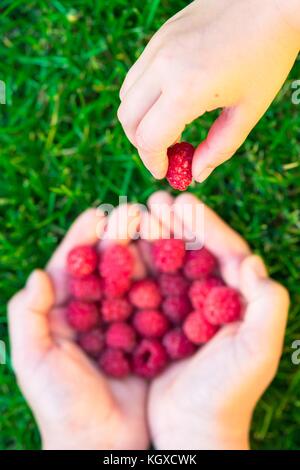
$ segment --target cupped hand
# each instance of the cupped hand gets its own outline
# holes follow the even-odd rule
[[[66,257],[69,251],[78,244],[97,244],[103,233],[106,222],[105,217],[94,209],[90,209],[81,215],[75,222],[51,259],[45,271],[37,270],[32,273],[24,289],[14,296],[9,305],[9,320],[13,364],[20,387],[31,407],[40,428],[44,449],[146,449],[149,441],[146,420],[146,384],[141,380],[131,377],[121,381],[106,378],[76,345],[74,333],[65,322],[64,306],[68,296],[67,292]],[[121,231],[116,230],[117,214],[123,211],[122,206],[111,215],[100,249],[115,235],[122,238],[121,243],[129,243],[129,220],[123,217]],[[131,234],[139,222],[139,215],[130,218]],[[136,277],[141,276],[142,266],[136,262]]]
[[[174,200],[167,193],[159,192],[150,197],[149,205],[153,222],[144,224],[144,238],[155,239],[159,231],[171,230],[166,224],[172,223],[171,229],[176,233],[197,234],[203,233],[205,246],[219,259],[221,273],[227,284],[240,290],[247,303],[243,320],[223,327],[210,342],[197,352],[193,357],[171,366],[151,384],[148,406],[148,416],[152,439],[156,448],[167,449],[248,449],[248,437],[250,422],[255,405],[275,375],[281,354],[289,303],[288,293],[283,287],[269,278],[265,266],[259,257],[252,255],[245,241],[219,218],[215,213],[190,194],[184,194]],[[203,216],[195,219],[193,214],[200,214],[199,206],[203,208]]]
[[[200,183],[219,165],[230,158],[244,142],[250,132],[265,112],[282,86],[297,56],[300,46],[300,10],[298,0],[209,0],[196,0],[166,22],[153,37],[138,60],[129,71],[120,92],[121,104],[117,114],[128,138],[137,149],[145,165],[156,178],[163,178],[166,174],[168,163],[166,153],[167,148],[179,139],[186,125],[205,113],[219,108],[223,110],[212,126],[206,138],[196,149],[193,164],[193,178]]]

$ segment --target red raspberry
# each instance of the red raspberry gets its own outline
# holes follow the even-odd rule
[[[83,333],[80,334],[78,338],[78,342],[81,348],[88,354],[93,357],[95,357],[99,356],[99,355],[102,350],[104,346],[104,336],[102,331],[98,328],[97,328],[90,331]]]
[[[186,277],[192,280],[199,279],[212,274],[216,267],[217,267],[217,263],[216,259],[212,254],[212,253],[205,248],[199,250],[187,251],[184,268],[184,273]]]
[[[208,322],[201,312],[197,312],[195,311],[188,315],[185,321],[183,326],[183,330],[188,339],[193,343],[197,345],[208,342],[215,334],[218,328]]]
[[[189,291],[189,296],[193,306],[195,310],[199,311],[203,311],[204,302],[207,296],[211,290],[215,287],[224,285],[221,279],[216,277],[210,277],[202,280],[197,280],[193,282],[191,287]]]
[[[172,274],[168,273],[164,273],[160,275],[159,280],[160,291],[164,297],[172,296],[176,295],[180,296],[186,294],[188,289],[188,283],[186,279],[182,275],[178,273]]]
[[[162,305],[162,309],[164,313],[173,323],[178,324],[182,323],[185,318],[192,310],[191,304],[188,297],[186,295],[182,296],[176,296],[168,297],[164,300]]]
[[[132,306],[130,304],[126,299],[122,298],[108,298],[103,301],[102,305],[102,309],[101,311],[103,320],[108,323],[112,322],[121,321],[127,320],[131,314],[132,310]]]
[[[71,300],[68,305],[66,314],[68,322],[72,328],[79,332],[85,332],[91,329],[96,326],[99,320],[99,316],[97,307],[94,303],[90,303],[76,300]]]
[[[135,346],[135,332],[131,326],[123,322],[118,322],[111,324],[108,328],[106,332],[106,344],[111,348],[124,350],[126,352],[131,352]]]
[[[123,378],[130,373],[130,367],[129,362],[124,352],[120,350],[107,348],[102,354],[99,360],[99,366],[106,374],[116,378]]]
[[[152,378],[156,376],[164,369],[167,364],[167,356],[166,352],[164,348],[159,341],[152,339],[143,339],[134,351],[132,365],[133,363],[133,371],[138,375],[148,379]]]
[[[169,160],[169,165],[166,177],[169,183],[173,188],[181,191],[185,191],[192,182],[192,163],[194,152],[194,147],[190,144],[186,142],[180,142],[182,143],[177,143],[172,146],[168,148],[167,153]]]
[[[149,338],[156,338],[160,337],[164,335],[168,329],[169,323],[165,316],[162,315],[159,311],[153,310],[139,310],[135,315],[133,320],[133,324],[137,332],[142,336]]]
[[[98,255],[95,247],[86,245],[82,245],[73,248],[69,253],[67,257],[67,269],[68,273],[74,277],[81,277],[86,276],[92,273],[96,269],[98,262]]]
[[[129,289],[131,284],[131,281],[129,277],[124,277],[120,277],[105,278],[103,281],[103,291],[106,297],[120,297],[124,295]]]
[[[100,273],[103,277],[107,279],[128,278],[132,276],[134,265],[134,260],[132,254],[127,245],[110,245],[103,253],[99,268]]]
[[[148,278],[135,282],[132,286],[129,292],[129,299],[134,306],[141,309],[150,309],[157,308],[161,301],[161,297],[159,289],[155,281]]]
[[[206,299],[204,304],[203,313],[206,319],[211,323],[215,325],[220,325],[236,321],[240,319],[242,311],[242,305],[241,298],[239,294],[235,289],[225,286],[219,286],[221,287],[216,287],[211,290]]]
[[[164,273],[173,273],[177,271],[183,264],[185,253],[185,245],[183,241],[179,239],[160,239],[153,242],[152,249],[153,261],[156,268],[160,271]]]
[[[92,301],[97,301],[101,299],[102,293],[102,283],[100,278],[95,274],[91,274],[82,278],[73,278],[75,277],[69,279],[69,291],[71,295],[77,299],[81,300]]]
[[[188,340],[180,328],[175,328],[167,333],[164,337],[162,342],[170,358],[174,360],[177,360],[185,358],[191,355],[195,352],[196,348],[194,344]]]

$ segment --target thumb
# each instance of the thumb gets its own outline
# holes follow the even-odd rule
[[[201,183],[211,174],[214,169],[222,163],[231,158],[238,149],[244,142],[252,129],[256,123],[249,118],[249,114],[244,105],[240,105],[236,107],[224,109],[221,114],[212,126],[205,140],[197,148],[194,155],[192,172],[194,179]]]
[[[48,313],[54,303],[54,292],[50,278],[44,271],[39,270],[35,270],[30,276],[24,289],[15,295],[10,301],[8,305],[9,326],[13,363],[16,370],[29,367],[41,357],[52,345],[52,340],[50,332],[48,317]]]
[[[285,330],[289,305],[289,295],[285,288],[268,277],[266,269],[261,259],[257,256],[252,255],[247,257],[243,262],[241,268],[241,290],[247,302],[247,306],[244,320],[242,323],[239,331],[240,337],[244,339],[246,344],[250,345],[250,349],[253,353],[254,358],[260,356],[261,359],[268,358],[279,359],[281,353]]]

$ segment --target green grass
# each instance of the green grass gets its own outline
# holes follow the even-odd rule
[[[117,120],[118,91],[127,70],[138,56],[152,34],[164,21],[187,3],[181,0],[131,0],[74,0],[16,1],[2,0],[0,10],[0,78],[7,83],[7,106],[0,106],[0,263],[1,275],[0,338],[7,340],[6,301],[22,286],[31,269],[44,264],[74,218],[89,205],[96,206],[101,202],[116,203],[119,195],[128,195],[131,200],[145,202],[149,194],[156,189],[166,187],[165,183],[155,181],[143,167],[134,149],[126,139]],[[300,449],[300,367],[291,363],[291,342],[300,337],[299,253],[300,221],[299,212],[300,182],[300,131],[299,108],[291,103],[291,80],[300,78],[299,62],[294,68],[285,88],[234,159],[217,170],[205,184],[194,186],[191,191],[201,197],[249,241],[254,251],[263,255],[273,276],[290,290],[292,301],[284,353],[277,377],[258,405],[252,427],[252,446],[261,449]],[[39,447],[39,435],[31,415],[16,385],[9,363],[0,367],[0,449],[30,449]],[[187,129],[185,137],[194,144],[205,137],[213,116],[204,116]],[[70,22],[70,12],[78,21]]]

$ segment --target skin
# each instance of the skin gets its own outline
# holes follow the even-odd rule
[[[223,110],[210,129],[205,140],[197,146],[193,162],[193,178],[199,182],[204,181],[218,165],[231,158],[266,111],[282,86],[297,57],[300,46],[300,4],[297,0],[196,0],[167,21],[154,35],[137,61],[128,72],[120,92],[121,103],[118,112],[119,119],[128,138],[137,149],[146,167],[157,178],[165,178],[168,164],[166,149],[179,139],[186,126],[204,113],[219,109]]]
[[[177,233],[201,233],[203,228],[187,207],[193,209],[202,203],[191,195],[185,194],[174,200],[167,193],[157,192],[149,199],[149,212],[142,212],[131,206],[120,206],[113,212],[108,221],[99,213],[91,208],[77,219],[52,257],[45,271],[37,270],[31,275],[24,289],[14,296],[8,305],[13,364],[19,385],[32,409],[40,429],[44,449],[147,449],[151,440],[157,449],[217,449],[248,448],[248,432],[253,409],[257,401],[275,375],[281,353],[289,301],[287,291],[269,278],[261,258],[252,255],[245,241],[208,208],[204,205],[205,243],[219,260],[223,276],[228,284],[240,289],[247,302],[244,321],[224,327],[208,345],[204,347],[194,356],[169,368],[147,388],[143,381],[132,377],[121,381],[109,379],[99,372],[74,342],[74,333],[64,321],[64,306],[67,299],[65,265],[66,256],[72,247],[80,243],[97,244],[102,251],[111,242],[129,243],[138,228],[143,239],[134,250],[136,279],[144,277],[147,269],[152,269],[151,261],[145,248],[145,240],[150,242],[158,236],[166,236],[171,230]]]
[[[151,384],[148,402],[148,416],[152,439],[157,449],[249,449],[248,437],[250,424],[255,405],[274,377],[276,372],[281,354],[289,305],[289,297],[287,291],[280,285],[269,278],[264,264],[260,257],[252,255],[246,242],[212,211],[204,205],[204,218],[196,222],[191,217],[187,207],[195,207],[201,204],[197,198],[187,193],[180,196],[174,201],[167,193],[159,192],[151,197],[149,203],[152,216],[163,224],[171,218],[166,217],[167,208],[172,209],[175,233],[181,229],[181,225],[190,232],[198,233],[202,231],[202,224],[205,223],[205,244],[218,259],[222,275],[227,284],[240,290],[247,303],[243,321],[226,326],[205,346],[189,359],[175,364],[168,369]],[[162,218],[157,213],[157,209],[162,205],[166,207]]]

